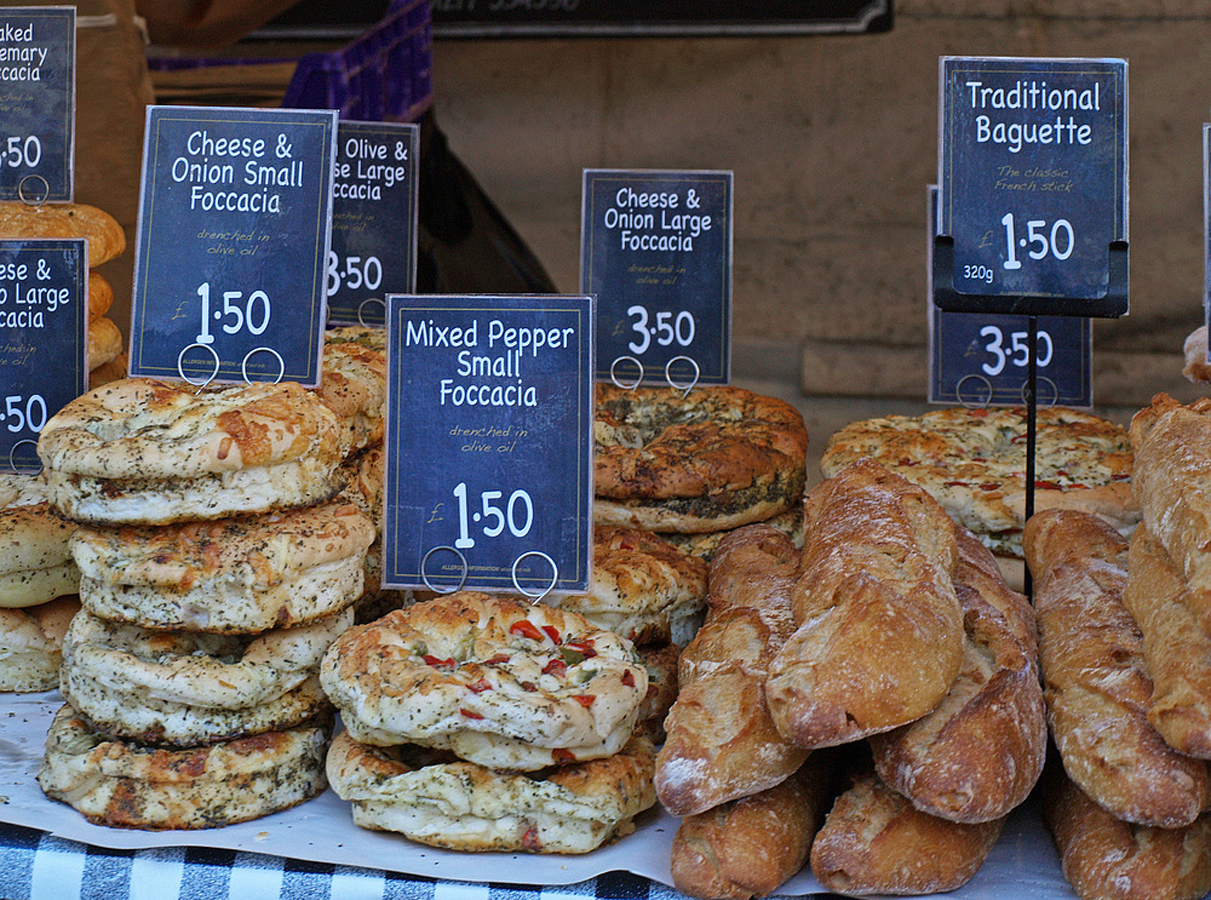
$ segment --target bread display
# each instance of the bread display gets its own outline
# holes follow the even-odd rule
[[[0,238],[83,238],[88,240],[89,266],[96,267],[120,256],[126,249],[126,234],[116,219],[104,210],[87,204],[71,203],[29,204],[19,201],[0,201]]]
[[[1026,418],[1024,409],[947,407],[916,416],[889,416],[855,422],[834,433],[824,451],[820,468],[827,479],[858,459],[868,456],[928,491],[959,522],[999,555],[1022,559],[1021,532],[1025,520]],[[1131,491],[1132,445],[1124,427],[1088,412],[1060,407],[1037,409],[1034,509],[1073,508],[1098,514],[1128,536],[1141,517]]]
[[[964,614],[965,638],[962,667],[950,691],[936,708],[911,724],[869,738],[875,765],[881,780],[909,799],[919,810],[954,821],[973,823],[1001,819],[1025,800],[1042,772],[1047,742],[1047,728],[1039,673],[1034,611],[1025,597],[1007,588],[990,551],[967,531],[958,534],[959,562],[953,582]]]
[[[806,520],[801,569],[791,597],[796,628],[772,661],[766,683],[766,696],[774,722],[786,739],[808,748],[835,745],[905,725],[930,711],[945,697],[958,674],[962,662],[963,616],[952,578],[958,559],[955,523],[927,492],[871,460],[860,460],[813,488],[805,500]]]
[[[705,623],[681,655],[678,695],[665,721],[666,739],[657,756],[656,789],[664,808],[679,816],[698,814],[729,801],[767,790],[796,772],[809,752],[780,735],[765,701],[765,681],[771,661],[794,629],[789,600],[797,571],[799,555],[786,535],[768,526],[759,524],[742,527],[723,539],[710,565],[710,608]]]
[[[453,758],[434,757],[415,747],[380,747],[358,743],[346,730],[334,738],[327,762],[329,781],[338,795],[351,803],[354,822],[361,827],[400,833],[421,844],[458,850],[585,854],[608,841],[633,831],[633,818],[656,802],[652,785],[653,748],[644,736],[632,738],[619,752],[607,757],[531,772],[502,771]]]
[[[1032,516],[1024,532],[1025,549],[1036,584],[1035,603],[1039,635],[1039,654],[1051,733],[1068,776],[1091,798],[1117,818],[1144,825],[1168,828],[1187,827],[1206,809],[1211,798],[1211,779],[1205,762],[1181,754],[1169,747],[1147,718],[1153,686],[1144,661],[1141,634],[1121,599],[1127,579],[1128,541],[1102,520],[1086,513],[1050,509]]]
[[[809,758],[800,769],[773,787],[684,818],[678,828],[671,851],[671,874],[677,890],[697,898],[741,900],[772,894],[803,867],[832,797],[831,781],[821,754]]]
[[[805,483],[806,428],[798,411],[787,403],[739,388],[723,386],[697,387],[685,397],[673,389],[639,387],[628,391],[608,383],[597,384],[594,464],[595,522],[635,526],[657,532],[712,533],[771,518],[790,510],[798,501]]]
[[[34,606],[23,608],[0,608],[0,692],[33,693],[53,690],[58,687],[64,635],[72,618],[81,607],[78,597],[74,594],[60,597]]]

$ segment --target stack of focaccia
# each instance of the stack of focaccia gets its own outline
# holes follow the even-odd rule
[[[81,612],[74,617],[64,640],[60,685],[66,703],[51,725],[39,781],[44,791],[101,824],[148,828],[200,828],[241,821],[299,803],[326,787],[323,765],[333,711],[319,684],[319,662],[327,647],[354,621],[354,605],[366,592],[368,550],[377,537],[373,493],[358,486],[381,433],[384,360],[363,358],[359,346],[354,353],[326,352],[321,388],[312,391],[293,383],[196,387],[141,379],[111,381],[68,404],[43,429],[38,448],[52,505],[75,525],[70,551],[81,572]]]

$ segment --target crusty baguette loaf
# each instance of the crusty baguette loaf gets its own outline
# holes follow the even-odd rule
[[[1132,486],[1146,525],[1185,579],[1189,590],[1187,603],[1205,632],[1211,634],[1211,510],[1211,398],[1203,398],[1185,406],[1163,392],[1155,396],[1150,406],[1133,415],[1130,431],[1135,456]]]
[[[964,611],[966,636],[963,666],[949,694],[937,708],[915,722],[869,739],[879,777],[923,811],[958,822],[982,822],[1001,818],[1026,798],[1042,771],[1047,742],[1047,726],[1038,669],[1036,635],[1033,610],[1024,596],[1008,589],[990,551],[968,531],[959,532],[960,561],[955,578],[956,590]]]
[[[1154,686],[1147,717],[1169,745],[1183,753],[1205,759],[1211,758],[1211,639],[1199,626],[1186,603],[1190,595],[1184,581],[1161,545],[1154,540],[1146,526],[1141,525],[1132,536],[1129,552],[1129,570],[1122,600],[1140,628],[1144,658]]]
[[[1024,547],[1036,585],[1034,600],[1039,632],[1040,658],[1050,730],[1068,776],[1094,800],[1118,818],[1141,824],[1173,828],[1191,824],[1211,800],[1211,782],[1205,762],[1181,755],[1167,745],[1146,717],[1153,687],[1143,659],[1142,637],[1121,599],[1127,578],[1128,542],[1110,526],[1091,514],[1049,509],[1032,517],[1024,530]]]
[[[671,854],[671,872],[675,887],[684,894],[709,900],[745,900],[770,894],[801,870],[807,859],[812,842],[832,798],[831,779],[823,754],[813,754],[798,771],[772,788],[683,819],[674,838]]]
[[[655,783],[660,802],[676,816],[690,815],[774,786],[799,768],[809,752],[786,741],[771,721],[764,695],[764,682],[769,663],[794,628],[790,610],[790,590],[794,583],[799,555],[789,536],[769,526],[759,524],[743,527],[723,538],[711,562],[707,620],[682,652],[679,669],[679,694],[664,722],[666,741],[657,756]]]
[[[826,889],[852,895],[877,894],[924,894],[954,890],[968,882],[982,866],[1002,830],[1004,820],[973,824],[950,822],[915,809],[905,798],[883,785],[872,770],[858,775],[851,787],[839,796],[814,839],[809,858],[813,874]]]
[[[956,525],[929,493],[869,459],[860,459],[812,489],[805,500],[805,540],[801,572],[792,596],[797,629],[772,663],[765,691],[775,723],[787,738],[808,748],[841,744],[907,724],[933,709],[949,691],[961,666],[963,639],[962,611],[951,580],[957,562]]]
[[[1211,891],[1211,819],[1205,814],[1185,828],[1167,829],[1136,825],[1117,819],[1083,793],[1071,780],[1061,773],[1046,776],[1041,794],[1044,818],[1059,850],[1063,874],[1081,900],[1196,900]]]

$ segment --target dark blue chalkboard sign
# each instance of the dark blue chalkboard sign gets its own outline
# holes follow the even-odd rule
[[[586,592],[591,556],[593,377],[593,298],[586,296],[532,295],[414,296],[388,295],[388,360],[383,583],[388,586],[454,589],[465,579],[465,588],[514,591],[514,569],[521,589],[535,596],[553,585],[559,591]]]
[[[0,199],[33,202],[65,202],[73,200],[74,183],[76,6],[44,7],[9,7],[0,8]]]
[[[1027,317],[1003,314],[941,311],[931,303],[927,306],[929,325],[929,403],[976,405],[1020,405],[1026,402],[1025,391],[1029,360],[1029,330]],[[1041,403],[1080,407],[1092,406],[1092,323],[1087,317],[1040,317],[1037,327],[1036,367]],[[927,212],[927,255],[931,255],[937,230],[938,188],[935,184],[928,187]],[[927,296],[933,296],[932,282]],[[926,271],[932,277],[932,264]]]
[[[330,323],[382,326],[385,321],[385,297],[387,293],[412,293],[415,289],[416,261],[418,181],[415,175],[419,143],[419,125],[397,123],[341,121],[338,126],[337,156],[335,166],[332,234],[326,277]]]
[[[979,58],[944,57],[940,62],[941,126],[939,164],[941,197],[939,232],[953,243],[953,288],[960,297],[937,300],[941,309],[1038,314],[1115,316],[1126,314],[1126,293],[1110,305],[1098,303],[1111,293],[1114,248],[1126,242],[1127,184],[1127,68],[1124,60]],[[1042,301],[1032,305],[1019,302],[1024,296]]]
[[[625,382],[666,382],[666,373],[675,384],[707,383],[726,384],[730,380],[733,207],[733,173],[714,171],[685,172],[584,170],[582,192],[581,290],[598,297],[597,379]]]
[[[325,110],[248,109],[155,106],[148,109],[132,310],[130,374],[202,382],[210,378],[230,382],[284,380],[314,386],[319,382],[322,332],[326,320],[325,271],[331,228],[332,181],[337,112]]]
[[[49,418],[88,388],[87,333],[87,248],[85,240],[27,240],[0,240],[0,471],[36,471],[40,465],[35,451],[38,435]]]

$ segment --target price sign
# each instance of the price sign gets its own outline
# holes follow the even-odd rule
[[[1112,316],[1126,314],[1126,296],[1108,306],[1095,302],[1107,297],[1111,285],[1111,245],[1126,240],[1127,184],[1126,62],[1121,60],[1040,59],[944,57],[941,61],[940,233],[953,239],[953,288],[961,295],[956,301],[937,300],[942,308],[978,311]],[[1040,298],[1043,302],[1025,305],[1020,298]]]
[[[26,240],[0,240],[0,470],[35,471],[41,466],[35,451],[38,436],[49,417],[88,388],[87,333],[87,241],[30,239]]]
[[[1029,333],[1027,316],[944,312],[931,303],[927,305],[929,353],[929,402],[974,406],[1019,405],[1025,402],[1024,391],[1029,361]],[[1036,366],[1040,399],[1044,403],[1087,408],[1092,405],[1092,323],[1087,317],[1040,317],[1037,328]],[[938,186],[932,184],[928,190],[927,256],[932,249],[937,229]],[[932,283],[927,296],[933,296]]]
[[[415,175],[419,143],[419,126],[407,124],[341,121],[338,126],[338,153],[335,165],[332,236],[326,272],[326,286],[330,322],[337,324],[359,324],[382,326],[385,321],[385,293],[410,293],[415,291],[418,185]]]
[[[665,382],[666,374],[677,384],[703,383],[726,384],[730,379],[733,178],[730,172],[679,172],[588,170],[583,173],[581,273],[581,289],[598,299],[597,378]]]
[[[326,321],[325,268],[330,247],[332,184],[337,112],[326,110],[245,109],[187,107],[148,107],[132,308],[131,375],[235,382],[282,379],[313,387],[319,383],[322,333]]]
[[[511,591],[517,586],[535,596],[547,590],[586,592],[592,551],[591,532],[594,380],[592,371],[593,299],[587,296],[523,295],[499,296],[388,296],[388,359],[383,584],[392,587],[470,588]]]
[[[30,203],[72,201],[73,193],[75,118],[76,6],[54,7],[6,7],[0,11],[0,199],[11,200],[22,199]]]

